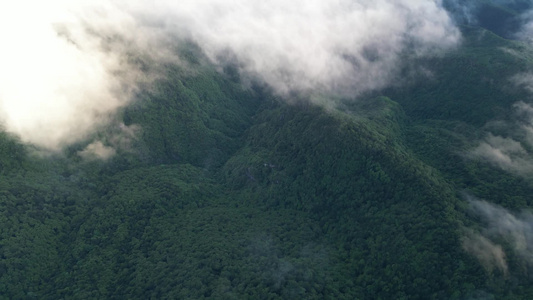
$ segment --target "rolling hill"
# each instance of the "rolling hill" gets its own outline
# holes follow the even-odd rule
[[[116,123],[136,130],[134,135],[122,139],[116,155],[104,161],[80,156],[90,140],[70,146],[64,152],[44,156],[5,132],[0,137],[0,299],[458,299],[531,299],[533,295],[529,273],[531,266],[503,236],[496,240],[506,254],[508,269],[491,268],[464,246],[470,232],[483,232],[483,218],[473,213],[469,200],[473,196],[515,212],[532,207],[533,182],[530,174],[517,174],[470,154],[491,135],[512,137],[527,146],[525,136],[514,136],[515,104],[532,99],[526,88],[513,84],[512,77],[533,69],[533,51],[530,45],[513,40],[481,21],[481,26],[465,25],[461,28],[464,40],[459,49],[438,57],[417,59],[413,62],[425,71],[402,84],[353,99],[319,95],[336,103],[335,108],[317,105],[302,95],[287,101],[259,83],[244,84],[231,66],[219,71],[192,45],[182,50],[188,66],[167,64],[164,76],[149,89],[137,92],[135,101],[116,116]],[[102,128],[94,135],[108,145],[116,142],[115,128]],[[513,11],[492,6],[486,13],[505,16]]]

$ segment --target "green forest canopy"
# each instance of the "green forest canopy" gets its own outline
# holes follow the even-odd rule
[[[466,230],[483,231],[483,222],[469,211],[465,193],[516,211],[531,206],[532,178],[517,175],[464,155],[487,135],[487,122],[511,119],[513,103],[528,98],[524,90],[507,88],[509,76],[532,69],[531,48],[519,42],[511,41],[480,28],[463,27],[465,42],[459,50],[443,57],[418,61],[432,70],[435,79],[386,90],[357,101],[340,102],[343,109],[331,111],[301,100],[289,105],[259,85],[243,88],[231,68],[220,74],[193,51],[187,54],[199,72],[191,75],[178,66],[168,66],[165,79],[159,80],[153,90],[139,92],[137,101],[117,116],[126,125],[134,124],[142,128],[131,145],[107,161],[81,159],[78,153],[86,144],[72,145],[64,154],[41,157],[10,134],[0,133],[0,299],[200,299],[204,298],[227,299],[492,299],[532,299],[533,293],[529,270],[507,240],[499,241],[508,256],[508,274],[496,269],[490,270],[461,247]]]

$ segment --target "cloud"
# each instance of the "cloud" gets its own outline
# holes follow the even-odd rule
[[[85,139],[99,127],[108,124],[117,110],[131,102],[131,98],[139,83],[147,81],[146,67],[177,60],[174,49],[176,41],[187,39],[197,44],[211,61],[217,64],[234,63],[243,74],[265,82],[280,94],[285,95],[293,91],[317,91],[355,94],[384,87],[398,80],[398,71],[407,56],[432,55],[442,50],[453,48],[460,41],[460,34],[439,1],[393,0],[343,0],[325,1],[321,0],[267,1],[235,0],[133,1],[114,0],[77,1],[55,0],[48,1],[23,0],[2,2],[0,6],[0,35],[3,41],[0,62],[0,120],[7,131],[17,134],[22,141],[55,151],[66,145]]]
[[[127,126],[122,123],[120,123],[109,130],[108,129],[107,139],[110,145],[112,145],[114,149],[118,149],[125,152],[134,152],[134,144],[137,140],[137,136],[142,130],[140,126],[134,124]]]
[[[522,73],[514,76],[510,79],[518,86],[524,88],[530,92],[533,93],[533,73]],[[533,116],[533,112],[529,115]]]
[[[514,111],[513,122],[499,122],[501,129],[507,133],[506,137],[490,134],[475,148],[469,153],[469,157],[477,159],[482,159],[504,170],[523,176],[529,176],[533,174],[533,153],[531,152],[533,148],[533,106],[523,101],[519,101],[513,105]],[[533,93],[533,75],[530,73],[524,73],[513,76],[511,80],[515,85],[528,91]]]
[[[529,43],[533,42],[533,3],[529,0],[443,0],[443,5],[449,12],[456,23],[465,25],[476,26],[480,25],[506,38],[518,39]]]
[[[0,3],[0,35],[2,42],[0,57],[0,119],[5,130],[19,136],[22,141],[49,150],[56,151],[69,144],[85,139],[99,127],[108,124],[117,110],[128,104],[139,83],[150,80],[149,73],[141,73],[139,67],[131,59],[143,56],[142,49],[148,49],[148,41],[142,36],[135,36],[136,20],[107,1],[34,1],[24,0],[15,2],[10,1]]]
[[[495,136],[491,134],[488,134],[487,138],[471,151],[470,157],[486,160],[488,162],[504,170],[519,174],[520,175],[530,175],[533,171],[533,159],[530,154],[521,143],[511,138],[506,138],[499,136]]]
[[[477,19],[476,15],[481,3],[477,1],[472,1],[450,0],[443,0],[443,4],[450,13],[453,18],[454,18],[456,22],[463,24],[477,24]]]
[[[521,19],[522,19],[523,24],[520,30],[517,34],[517,37],[520,39],[530,43],[533,43],[533,10],[530,10],[523,14]]]
[[[505,254],[498,242],[505,242],[509,248],[519,259],[518,264],[529,268],[533,267],[533,215],[528,211],[524,211],[520,213],[513,213],[500,206],[476,199],[473,197],[469,197],[470,210],[480,218],[482,222],[482,229],[480,234],[468,229],[463,241],[463,247],[470,253],[476,256],[485,267],[491,270],[496,267],[507,274],[507,265],[505,261]]]
[[[508,273],[508,267],[505,254],[501,246],[495,244],[485,237],[471,230],[466,230],[466,234],[462,239],[462,245],[464,250],[477,258],[488,273],[492,273],[496,268],[506,276]]]
[[[116,154],[116,150],[112,147],[106,146],[100,141],[95,141],[87,146],[84,150],[78,152],[78,155],[87,160],[96,160],[94,159],[106,160],[110,158]]]
[[[529,0],[443,0],[443,5],[450,13],[456,21],[462,24],[477,25],[479,21],[480,13],[481,9],[489,5],[498,6],[506,10],[521,12],[524,8],[531,7],[531,4]]]
[[[134,144],[137,140],[137,137],[141,130],[140,126],[134,124],[129,126],[127,126],[122,123],[118,123],[108,127],[105,133],[99,134],[103,137],[94,141],[85,147],[84,150],[78,152],[78,155],[86,160],[108,160],[117,154],[117,152],[124,153],[135,153],[138,149],[134,149]]]
[[[210,59],[221,64],[228,59],[236,59],[244,73],[255,75],[283,94],[296,90],[315,90],[360,92],[384,87],[395,80],[402,56],[409,52],[419,55],[429,54],[438,49],[448,49],[456,45],[460,38],[460,33],[438,1],[387,0],[369,1],[340,0],[334,1],[310,0],[283,1],[275,0],[266,2],[243,0],[180,1],[168,9],[177,13],[179,22],[174,25],[200,45]]]

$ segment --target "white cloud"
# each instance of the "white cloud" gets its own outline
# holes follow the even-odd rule
[[[516,85],[524,88],[530,92],[533,93],[533,73],[522,73],[516,75],[511,78],[512,82],[516,84]],[[520,106],[523,108],[523,105]],[[533,113],[530,115],[533,116]]]
[[[520,11],[519,7],[524,7],[529,0],[467,0],[469,1],[461,0],[443,0],[444,5],[458,22],[466,24],[475,25],[479,22],[478,18],[482,8],[488,5],[494,5],[504,9],[505,10],[514,10],[522,14],[518,17],[525,21],[532,19],[527,15],[531,15],[531,11]]]
[[[95,141],[87,146],[84,150],[78,152],[78,155],[87,160],[96,160],[94,159],[106,160],[110,158],[116,154],[116,150],[113,148],[105,145],[100,141]]]
[[[505,254],[502,247],[498,243],[505,242],[508,246],[519,259],[518,263],[528,267],[533,267],[533,215],[528,211],[523,211],[520,213],[513,213],[500,206],[470,197],[469,196],[470,210],[481,218],[482,224],[482,231],[478,233],[468,229],[463,240],[463,247],[469,252],[477,257],[480,261],[489,271],[495,268],[499,268],[502,272],[507,273],[507,264],[505,261]]]
[[[462,237],[462,245],[464,250],[477,258],[487,272],[492,273],[496,269],[506,275],[508,274],[508,267],[505,253],[500,245],[495,244],[487,238],[471,230],[466,230],[466,234]]]
[[[533,10],[530,10],[522,15],[523,24],[520,30],[517,35],[519,38],[528,42],[533,42]]]
[[[116,155],[119,150],[122,153],[133,153],[137,151],[133,146],[137,139],[138,134],[140,133],[141,129],[138,125],[133,125],[127,126],[121,122],[117,124],[114,124],[108,127],[106,131],[102,133],[103,138],[94,141],[84,148],[84,150],[78,152],[78,155],[86,160],[107,160]]]
[[[519,101],[513,105],[514,111],[514,120],[511,122],[500,122],[501,126],[505,128],[508,135],[507,137],[497,136],[489,133],[485,139],[475,148],[469,154],[470,157],[484,160],[504,170],[523,176],[531,176],[533,173],[533,153],[530,152],[533,147],[533,106],[523,101]],[[524,73],[513,76],[511,80],[515,85],[533,93],[533,75],[530,73]]]
[[[76,11],[64,2],[60,1],[43,2],[25,0],[0,4],[0,34],[2,41],[0,60],[0,114],[4,126],[7,130],[20,136],[22,140],[51,150],[56,150],[66,144],[74,142],[84,137],[98,124],[106,120],[109,114],[127,103],[132,86],[125,85],[127,77],[116,77],[116,73],[124,70],[124,63],[118,53],[102,49],[101,40],[87,32]],[[68,37],[61,37],[56,30],[59,25],[68,26]]]
[[[496,166],[504,170],[516,173],[522,175],[530,175],[533,171],[533,160],[528,152],[521,143],[511,138],[506,138],[489,134],[485,140],[478,145],[475,149],[471,151],[470,156],[479,159],[483,159]]]
[[[144,1],[104,0],[84,1],[48,0],[4,1],[0,5],[0,34],[2,41],[0,60],[0,118],[6,130],[19,135],[23,141],[51,150],[85,139],[99,126],[107,124],[116,110],[128,104],[138,82],[147,80],[132,61],[132,57],[147,59],[149,66],[169,60],[175,61],[172,44],[178,39],[189,39],[197,43],[214,63],[222,63],[234,58],[243,73],[264,81],[282,95],[292,90],[356,93],[384,87],[396,80],[397,73],[406,55],[430,55],[456,46],[461,36],[439,1],[399,0],[306,0],[282,1],[224,0]]]
[[[198,43],[213,61],[223,62],[232,53],[240,63],[242,71],[259,77],[283,94],[293,90],[322,90],[332,91],[347,90],[351,92],[371,90],[385,86],[395,79],[402,55],[407,50],[419,55],[428,54],[437,49],[447,49],[457,44],[460,34],[438,1],[388,0],[367,1],[361,0],[339,0],[335,1],[307,0],[286,1],[282,0],[262,1],[236,0],[206,0],[202,1],[182,1],[174,4],[166,3],[168,10],[174,12],[172,25]]]
[[[0,36],[3,40],[0,55],[0,122],[6,130],[19,136],[22,141],[52,151],[60,150],[64,146],[85,139],[99,127],[109,124],[115,111],[129,103],[138,83],[150,82],[155,76],[152,72],[141,72],[131,58],[146,58],[162,60],[166,55],[164,49],[159,52],[157,45],[164,41],[156,31],[146,34],[131,15],[109,1],[65,1],[59,0],[47,1],[23,0],[0,3]],[[156,50],[150,51],[152,45]]]

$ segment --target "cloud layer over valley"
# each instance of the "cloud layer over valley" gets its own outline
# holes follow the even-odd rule
[[[17,135],[25,142],[53,150],[84,139],[99,126],[107,124],[116,111],[129,103],[138,83],[148,81],[131,58],[137,56],[160,62],[167,59],[176,60],[169,44],[180,38],[196,42],[213,63],[234,63],[242,74],[265,82],[281,95],[294,91],[348,92],[353,94],[384,87],[392,83],[405,55],[430,55],[456,46],[460,39],[460,33],[438,1],[392,0],[280,1],[211,0],[193,1],[66,1],[62,0],[46,1],[24,0],[0,4],[0,32],[3,40],[0,61],[0,117],[5,130]]]
[[[419,55],[429,54],[436,50],[445,49],[455,46],[459,39],[459,33],[444,10],[434,1],[390,0],[368,1],[323,1],[319,0],[301,1],[288,1],[276,0],[265,3],[242,0],[225,1],[211,0],[180,3],[170,8],[182,22],[174,23],[178,30],[199,44],[209,57],[217,63],[235,57],[245,73],[257,76],[283,95],[293,90],[362,91],[384,87],[393,80],[401,58],[407,51]]]
[[[519,265],[522,272],[529,273],[533,263],[533,216],[531,212],[525,211],[518,213],[514,213],[500,206],[469,196],[470,210],[481,222],[481,227],[479,231],[475,231],[471,229],[467,229],[463,241],[463,248],[476,257],[488,272],[499,270],[502,274],[507,275],[509,271],[509,266],[507,260],[507,256],[512,255],[516,257],[515,263]],[[506,251],[511,251],[506,254],[504,250],[504,244]]]
[[[133,23],[128,15],[120,14],[115,10],[98,11],[93,4],[79,3],[72,5],[65,1],[57,1],[43,2],[27,0],[0,4],[0,35],[3,39],[0,61],[0,118],[6,130],[17,135],[24,141],[51,150],[57,150],[63,146],[83,139],[97,127],[108,122],[112,114],[119,108],[127,104],[139,81],[144,81],[146,77],[127,61],[126,50],[105,42],[114,28],[120,29]],[[113,20],[99,16],[106,13],[113,13]],[[99,9],[104,9],[106,3],[94,1]],[[97,32],[93,31],[101,28],[106,29]]]
[[[513,105],[514,113],[512,122],[498,122],[496,126],[499,131],[503,130],[507,134],[504,136],[488,133],[485,139],[478,144],[468,155],[473,158],[482,159],[499,168],[512,173],[529,178],[533,175],[533,154],[531,149],[533,149],[533,107],[530,103],[519,101]],[[533,93],[533,76],[529,73],[515,75],[512,80],[516,85]]]

